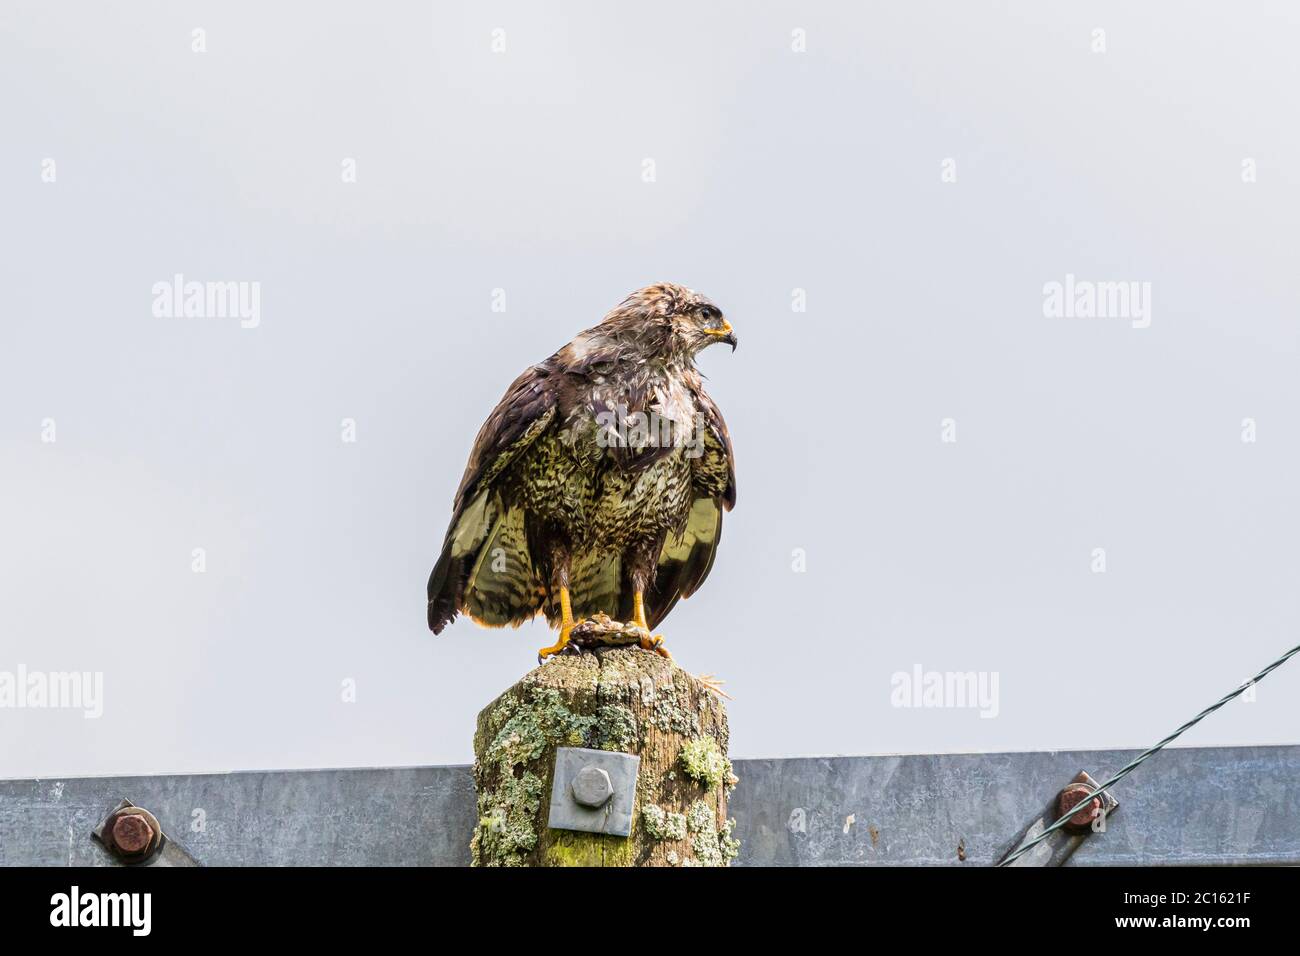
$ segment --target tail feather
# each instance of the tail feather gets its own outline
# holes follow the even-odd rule
[[[452,558],[452,542],[448,540],[430,576],[427,588],[428,603],[427,608],[428,626],[435,635],[441,633],[444,628],[456,618],[458,611],[458,593],[462,583],[464,562],[462,558]]]
[[[533,617],[541,607],[543,595],[527,544],[523,509],[515,508],[504,512],[494,524],[465,580],[462,609],[480,623],[490,626],[517,625]]]
[[[464,609],[464,598],[470,575],[499,519],[501,503],[485,490],[458,511],[449,527],[440,556],[431,573],[427,587],[427,618],[430,629],[437,635]]]

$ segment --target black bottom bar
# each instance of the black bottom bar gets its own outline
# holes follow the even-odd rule
[[[1274,933],[1297,926],[1298,870],[1247,868],[1069,868],[1059,869],[734,869],[727,871],[602,870],[254,869],[0,869],[0,905],[6,936],[79,937],[80,942],[140,936],[192,943],[258,941],[337,942],[411,933],[459,934],[484,929],[503,942],[512,931],[538,932],[543,925],[558,939],[571,938],[570,931],[606,932],[618,920],[654,934],[656,925],[676,934],[698,919],[730,934],[782,924],[804,936],[897,927],[974,941],[1010,940],[1038,930],[1071,931],[1055,939],[1083,944],[1108,933],[1183,940],[1195,934],[1228,945],[1258,930]],[[605,936],[611,950],[618,951],[620,936]]]

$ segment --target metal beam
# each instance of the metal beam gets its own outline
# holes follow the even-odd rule
[[[417,768],[295,771],[0,781],[0,865],[107,865],[114,862],[90,833],[123,798],[154,813],[169,835],[205,865],[465,865],[477,812],[469,767]],[[742,844],[738,865],[991,865],[1006,852],[1025,825],[1081,766],[1101,775],[1128,762],[1138,751],[1108,751],[806,758],[736,761],[740,783],[730,803]],[[1116,789],[1124,808],[1070,857],[1067,865],[1300,864],[1300,746],[1167,749]]]

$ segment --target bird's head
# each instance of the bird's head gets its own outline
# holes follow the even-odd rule
[[[704,295],[682,286],[670,283],[657,283],[634,292],[606,316],[601,325],[624,335],[634,335],[642,347],[648,348],[668,358],[690,360],[703,349],[718,342],[729,344],[734,352],[738,341],[735,333],[719,308]]]

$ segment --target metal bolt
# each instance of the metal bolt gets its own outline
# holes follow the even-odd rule
[[[1057,815],[1058,819],[1078,806],[1078,812],[1074,813],[1066,825],[1065,829],[1088,829],[1100,811],[1101,801],[1088,784],[1076,783],[1067,786],[1059,793]]]
[[[588,765],[583,767],[574,778],[571,784],[571,790],[574,800],[581,805],[593,809],[602,807],[613,795],[613,787],[609,774],[603,769]]]
[[[150,847],[155,837],[153,829],[144,816],[137,814],[124,814],[117,817],[112,826],[112,839],[115,846],[125,855],[134,855],[142,853]]]

